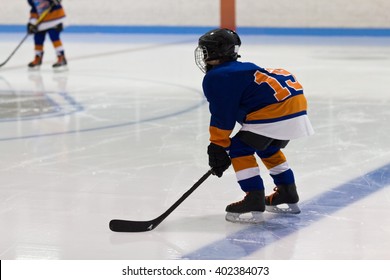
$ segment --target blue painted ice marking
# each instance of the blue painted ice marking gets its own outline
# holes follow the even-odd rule
[[[256,225],[251,225],[244,229],[229,235],[225,238],[183,256],[182,259],[240,259],[248,256],[265,247],[314,224],[322,219],[330,216],[336,212],[345,208],[369,196],[378,191],[390,186],[390,163],[389,163],[377,169],[347,182],[300,204],[301,214],[297,215],[276,214],[262,224]]]

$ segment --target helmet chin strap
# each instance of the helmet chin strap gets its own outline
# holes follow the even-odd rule
[[[223,63],[231,61],[235,61],[242,56],[238,55],[234,58],[230,57],[225,57],[218,59],[213,60],[205,62],[206,64],[206,73],[212,69],[214,67]],[[211,65],[210,63],[211,61]]]
[[[206,72],[210,71],[215,65],[213,65],[207,64],[206,67]]]

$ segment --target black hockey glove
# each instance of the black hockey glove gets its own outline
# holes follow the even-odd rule
[[[27,26],[27,30],[28,34],[34,34],[38,32],[38,28],[37,26],[30,23],[28,23]]]
[[[224,171],[228,169],[231,164],[231,160],[226,151],[223,147],[220,146],[213,143],[209,144],[207,152],[209,156],[209,165],[212,169],[212,174],[221,177]]]

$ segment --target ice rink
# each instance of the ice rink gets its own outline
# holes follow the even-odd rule
[[[64,32],[62,37],[69,65],[68,72],[54,73],[50,65],[56,60],[50,40],[46,39],[44,63],[39,71],[28,71],[27,64],[33,57],[33,43],[31,37],[0,71],[0,260],[174,260],[179,259],[202,260],[390,260],[390,37],[242,36],[241,61],[252,61],[263,67],[283,68],[293,72],[303,86],[309,103],[309,116],[316,132],[314,136],[290,142],[284,151],[296,176],[302,214],[289,216],[265,213],[265,222],[258,225],[231,224],[224,219],[226,205],[242,199],[244,195],[239,188],[232,167],[220,178],[210,177],[153,231],[141,233],[116,233],[110,231],[108,224],[111,219],[150,220],[160,215],[185,193],[208,169],[207,155],[209,115],[207,103],[203,97],[201,85],[203,74],[195,65],[193,53],[200,35],[78,34]],[[2,33],[0,37],[0,63],[5,60],[23,37],[23,33]],[[266,193],[270,193],[274,187],[265,167],[259,163],[266,186]]]

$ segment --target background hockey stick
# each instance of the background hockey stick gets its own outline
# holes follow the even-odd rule
[[[171,213],[198,187],[213,173],[211,169],[201,177],[187,192],[183,194],[181,198],[174,203],[168,210],[158,217],[152,220],[146,221],[139,221],[121,220],[115,219],[110,221],[109,226],[112,231],[117,232],[143,232],[152,230],[155,228]]]
[[[53,1],[49,7],[49,8],[44,11],[40,16],[35,24],[37,27],[42,21],[55,5],[59,3],[58,1]],[[0,64],[0,67],[4,66],[12,57],[23,43],[28,37],[31,34],[27,33],[21,41],[9,56],[4,62]]]

